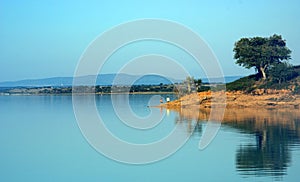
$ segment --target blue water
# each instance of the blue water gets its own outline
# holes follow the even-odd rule
[[[154,163],[143,165],[133,165],[117,162],[105,157],[97,152],[84,138],[77,124],[73,111],[71,96],[0,96],[0,181],[116,181],[254,181],[298,181],[300,165],[299,132],[300,128],[299,119],[295,118],[293,128],[287,128],[281,125],[267,127],[267,138],[265,143],[261,144],[261,133],[251,129],[251,122],[243,124],[223,124],[215,139],[205,150],[198,150],[198,143],[207,122],[201,122],[197,125],[196,130],[186,144],[179,150],[168,158]],[[170,132],[180,117],[178,113],[161,111],[165,115],[162,123],[149,131],[131,131],[126,125],[122,124],[114,114],[111,104],[109,95],[96,96],[98,111],[103,117],[108,128],[119,137],[132,142],[150,142],[155,141]],[[149,113],[148,103],[149,95],[132,95],[129,100],[134,112],[138,115],[145,116]],[[183,131],[189,132],[188,120],[182,120]]]

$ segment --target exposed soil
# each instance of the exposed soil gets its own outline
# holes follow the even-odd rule
[[[210,92],[212,91],[195,93],[183,97],[177,100],[162,104],[160,106],[170,109],[183,108],[210,108],[214,107],[219,108],[225,107],[226,108],[282,108],[299,109],[300,105],[300,95],[295,95],[290,92],[283,90],[278,91],[274,90],[257,90],[250,94],[246,94],[242,92]]]

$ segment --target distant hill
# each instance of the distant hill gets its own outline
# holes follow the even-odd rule
[[[225,83],[229,83],[239,79],[243,77],[241,76],[226,76],[224,77]],[[222,83],[223,78],[211,78],[210,81],[212,83]],[[202,78],[202,82],[205,83],[209,83],[209,79],[207,78]]]
[[[73,81],[73,77],[52,77],[54,78],[34,79],[29,79],[16,81],[0,82],[0,87],[41,87],[50,86],[57,87],[66,86],[64,87],[72,86]],[[155,75],[150,75],[140,76],[124,74],[119,74],[117,77],[121,79],[116,84],[123,85],[130,85],[134,81],[134,85],[157,85],[161,83],[165,84],[169,84],[183,81],[182,80],[178,80],[171,78],[165,78],[161,76]],[[104,85],[102,86],[112,85],[114,80],[117,75],[115,74],[102,74],[97,76],[96,85]],[[92,85],[91,80],[94,76],[83,76],[78,78],[78,82],[82,85]],[[224,78],[226,83],[231,82],[242,77],[240,76],[228,76]],[[220,83],[223,79],[217,78],[210,79],[212,83]],[[206,78],[203,78],[202,81],[203,83],[207,83],[210,81]]]
[[[16,81],[0,82],[0,87],[39,87],[52,86],[59,87],[64,86],[69,87],[67,86],[72,86],[73,81],[73,77],[52,77],[54,78],[34,79],[29,79]],[[140,78],[140,76],[137,76],[125,74],[120,74],[122,75],[118,75],[119,80],[118,78],[117,84],[123,85],[127,85],[132,83],[134,81],[134,85],[143,85],[141,84],[147,85],[158,84],[162,83],[165,84],[169,84],[173,82],[177,82],[180,80],[171,79],[173,78],[168,79],[161,76],[153,75],[147,75]],[[104,86],[108,85],[112,85],[116,76],[116,74],[102,74],[97,76],[96,85],[102,85]],[[83,77],[78,77],[77,81],[82,85],[92,85],[91,79],[95,77],[93,76],[81,76]]]

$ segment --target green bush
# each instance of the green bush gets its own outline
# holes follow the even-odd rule
[[[271,68],[268,72],[270,79],[271,82],[278,83],[280,84],[288,81],[293,79],[294,78],[298,76],[298,74],[295,70],[295,69],[291,64],[284,62],[277,64],[272,67]]]

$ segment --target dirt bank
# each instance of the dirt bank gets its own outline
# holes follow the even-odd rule
[[[282,108],[299,109],[300,105],[300,95],[294,95],[289,92],[283,91],[262,91],[258,90],[250,94],[246,94],[242,92],[209,92],[211,91],[206,92],[192,93],[194,94],[187,95],[177,100],[166,103],[159,106],[170,109],[183,108],[193,108],[197,107],[202,108],[221,107],[232,108]]]

